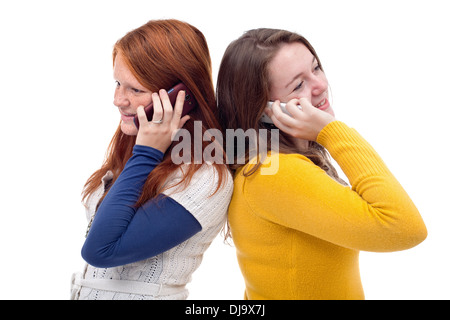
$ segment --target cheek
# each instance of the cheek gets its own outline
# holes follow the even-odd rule
[[[135,112],[136,112],[137,108],[142,105],[142,106],[146,107],[152,102],[152,98],[151,94],[144,94],[146,95],[135,99],[133,102],[132,106]]]
[[[270,86],[269,89],[269,100],[272,101],[279,99],[281,99],[280,96],[280,95],[276,87],[272,86]]]

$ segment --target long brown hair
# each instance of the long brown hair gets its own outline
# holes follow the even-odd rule
[[[269,76],[268,65],[282,45],[295,42],[299,42],[305,45],[317,60],[319,67],[323,70],[319,57],[310,43],[301,35],[285,30],[262,28],[248,31],[228,46],[222,59],[218,76],[216,96],[219,110],[219,118],[223,127],[236,130],[240,128],[245,131],[253,128],[257,133],[261,129],[270,129],[277,128],[272,125],[261,122],[260,120],[269,99],[270,80]],[[299,153],[304,155],[334,178],[340,180],[336,171],[330,161],[327,151],[320,145],[314,141],[310,142],[307,150],[299,150],[294,144],[291,138],[280,130],[279,135],[279,151],[283,153]],[[249,143],[247,142],[245,158],[245,164],[241,164],[236,161],[231,161],[230,169],[236,170],[249,162]],[[253,174],[261,165],[265,155],[260,155],[256,166],[250,166],[242,173],[246,176]],[[270,150],[271,130],[267,130],[267,149]]]
[[[113,65],[118,52],[123,56],[129,68],[138,81],[146,88],[153,92],[157,92],[160,88],[169,89],[179,82],[183,82],[192,92],[198,103],[198,107],[190,113],[190,119],[184,126],[193,138],[194,126],[194,121],[201,121],[202,133],[211,128],[221,129],[217,117],[217,109],[215,101],[210,54],[205,37],[198,29],[187,23],[171,19],[169,20],[152,20],[140,27],[128,33],[116,42],[113,49]],[[91,175],[85,185],[82,195],[84,202],[102,183],[102,177],[109,171],[113,171],[113,184],[121,172],[131,155],[137,137],[126,135],[121,131],[120,123],[109,145],[102,167]],[[174,141],[165,154],[163,160],[149,175],[143,189],[141,196],[136,205],[139,206],[163,191],[162,187],[168,176],[180,167],[171,160],[171,151],[179,142]],[[186,171],[182,182],[187,185],[194,174],[203,164],[194,164],[194,152],[191,152],[192,160]],[[225,164],[213,163],[219,174],[219,188],[228,169]],[[202,142],[202,152],[207,145],[206,141]],[[191,150],[194,150],[194,142],[191,138]]]

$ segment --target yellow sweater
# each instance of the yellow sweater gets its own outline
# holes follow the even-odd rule
[[[346,175],[352,187],[346,187],[338,183],[304,156],[297,154],[270,154],[268,160],[279,161],[278,171],[273,175],[261,174],[261,168],[272,166],[268,162],[250,177],[243,177],[241,169],[236,172],[233,195],[229,209],[229,221],[240,267],[246,286],[245,299],[365,299],[359,272],[359,250],[382,252],[396,251],[410,248],[422,242],[427,237],[427,230],[419,213],[410,198],[374,150],[358,133],[341,122],[335,121],[326,126],[320,133],[317,141],[327,149]]]

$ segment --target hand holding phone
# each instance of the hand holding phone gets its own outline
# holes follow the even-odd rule
[[[273,124],[273,122],[271,118],[264,113],[260,120],[261,121],[265,123],[268,123]],[[286,103],[281,102],[280,105],[281,110],[286,114],[292,117],[292,115],[287,111],[286,107]],[[269,101],[266,106],[270,109],[272,109],[273,101]],[[300,105],[296,106],[301,110],[302,108]]]
[[[197,106],[197,102],[194,96],[190,90],[182,83],[179,83],[167,91],[172,106],[174,106],[179,91],[184,90],[185,92],[185,99],[183,107],[182,117],[189,113],[191,111]],[[153,103],[150,103],[144,110],[149,121],[153,118]],[[137,114],[134,118],[134,123],[139,130],[139,122]]]
[[[289,115],[289,118],[281,114],[275,115],[272,110],[272,104],[268,104],[269,110],[267,112],[278,120],[276,126],[285,133],[297,139],[309,141],[316,141],[318,135],[323,128],[329,123],[335,120],[334,115],[328,112],[325,112],[314,106],[311,103],[307,98],[302,98],[298,99],[292,99],[298,101],[291,101],[303,112],[295,112],[295,117],[290,114],[289,113],[286,108],[286,104],[279,106],[283,113]],[[269,116],[269,119],[271,124],[272,122]]]

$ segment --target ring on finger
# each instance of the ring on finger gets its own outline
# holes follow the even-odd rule
[[[163,122],[163,118],[159,120],[152,120],[151,122],[155,124],[161,124]]]

